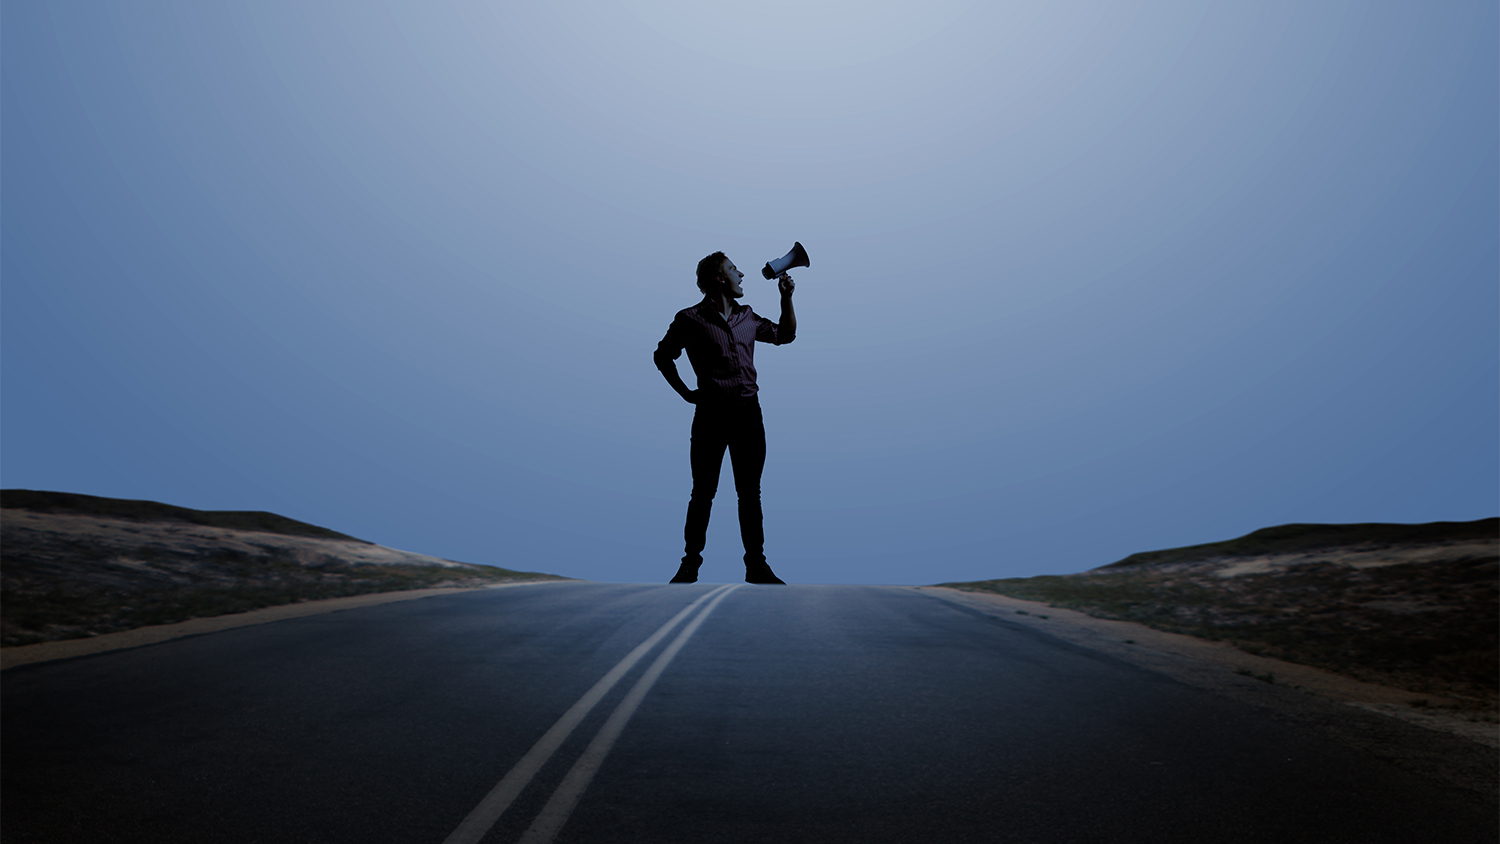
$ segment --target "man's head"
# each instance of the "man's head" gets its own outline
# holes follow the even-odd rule
[[[697,266],[697,284],[701,291],[707,294],[721,293],[735,299],[744,295],[740,283],[744,276],[722,252],[714,252],[700,261]]]

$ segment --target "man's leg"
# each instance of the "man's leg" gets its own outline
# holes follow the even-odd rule
[[[763,513],[760,498],[760,482],[766,456],[766,445],[763,417],[757,401],[741,409],[730,427],[732,433],[729,448],[738,500],[738,512],[743,545],[745,550],[746,581],[753,583],[783,584],[768,565],[764,554]]]
[[[723,420],[709,407],[700,404],[695,411],[691,434],[690,458],[693,481],[684,530],[685,552],[678,573],[671,579],[673,583],[695,583],[706,542],[706,533],[710,518],[713,499],[716,492],[726,444]]]

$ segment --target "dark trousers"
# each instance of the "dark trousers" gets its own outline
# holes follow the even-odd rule
[[[691,431],[691,463],[693,484],[686,519],[684,564],[701,565],[711,510],[718,483],[725,449],[729,451],[738,503],[739,523],[747,565],[765,563],[760,481],[766,455],[765,429],[758,398],[702,402],[697,405]]]

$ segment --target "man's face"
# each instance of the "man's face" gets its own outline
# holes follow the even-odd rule
[[[724,280],[724,291],[727,296],[733,299],[741,298],[744,294],[741,284],[744,274],[737,270],[733,262],[726,258],[723,263],[722,276]]]

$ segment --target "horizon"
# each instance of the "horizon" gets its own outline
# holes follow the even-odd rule
[[[1133,552],[1120,559],[1077,572],[1064,574],[1076,574],[1114,566],[1136,556],[1154,554],[1166,551],[1179,551],[1193,548],[1227,544],[1258,534],[1277,531],[1283,528],[1302,527],[1347,527],[1457,525],[1488,521],[1500,521],[1500,515],[1459,522],[1442,520],[1422,523],[1393,523],[1387,522],[1330,524],[1326,523],[1293,523],[1261,527],[1243,535],[1191,546],[1144,549]],[[201,510],[177,504],[136,499],[124,499],[102,498],[106,501],[122,501],[133,504],[160,504],[176,509],[186,509],[197,513],[267,515],[289,520],[300,525],[332,531],[343,535],[342,539],[363,542],[370,541],[343,532],[332,526],[315,524],[280,513],[263,510]],[[0,492],[32,492],[50,494],[74,495],[91,498],[101,498],[82,493],[73,493],[57,490],[37,490],[6,488]],[[595,581],[585,578],[575,578],[561,571],[523,571],[522,573],[556,575],[585,582],[610,582],[623,583],[631,581]],[[492,564],[442,558],[448,562],[488,566]],[[395,550],[418,554],[424,554],[420,549],[400,548]],[[919,584],[864,584],[869,585],[942,585],[938,583]],[[706,583],[733,582],[705,579],[698,582]],[[1009,576],[1024,578],[1042,576],[1021,574]],[[835,584],[802,583],[799,585],[831,585]],[[255,530],[252,528],[230,528],[234,530]],[[112,518],[109,514],[95,517]],[[340,537],[323,537],[327,539],[337,539]],[[15,509],[27,509],[24,505]],[[944,581],[950,583],[961,581]],[[991,580],[998,578],[985,578]]]
[[[1236,9],[1210,3],[788,4],[713,10],[677,0],[627,0],[579,10],[536,0],[491,8],[470,4],[133,4],[112,0],[83,7],[17,2],[0,7],[0,167],[0,485],[221,510],[263,510],[418,554],[603,581],[666,582],[681,557],[691,413],[650,362],[673,314],[699,300],[692,269],[703,255],[722,250],[746,272],[744,303],[775,320],[777,294],[757,269],[800,240],[812,260],[796,277],[797,342],[755,350],[769,446],[763,485],[768,561],[787,582],[924,584],[1080,572],[1141,552],[1223,541],[1274,525],[1472,521],[1500,514],[1500,79],[1500,17],[1493,2],[1271,3]],[[710,526],[704,580],[732,576],[740,556],[731,471],[725,465]]]

